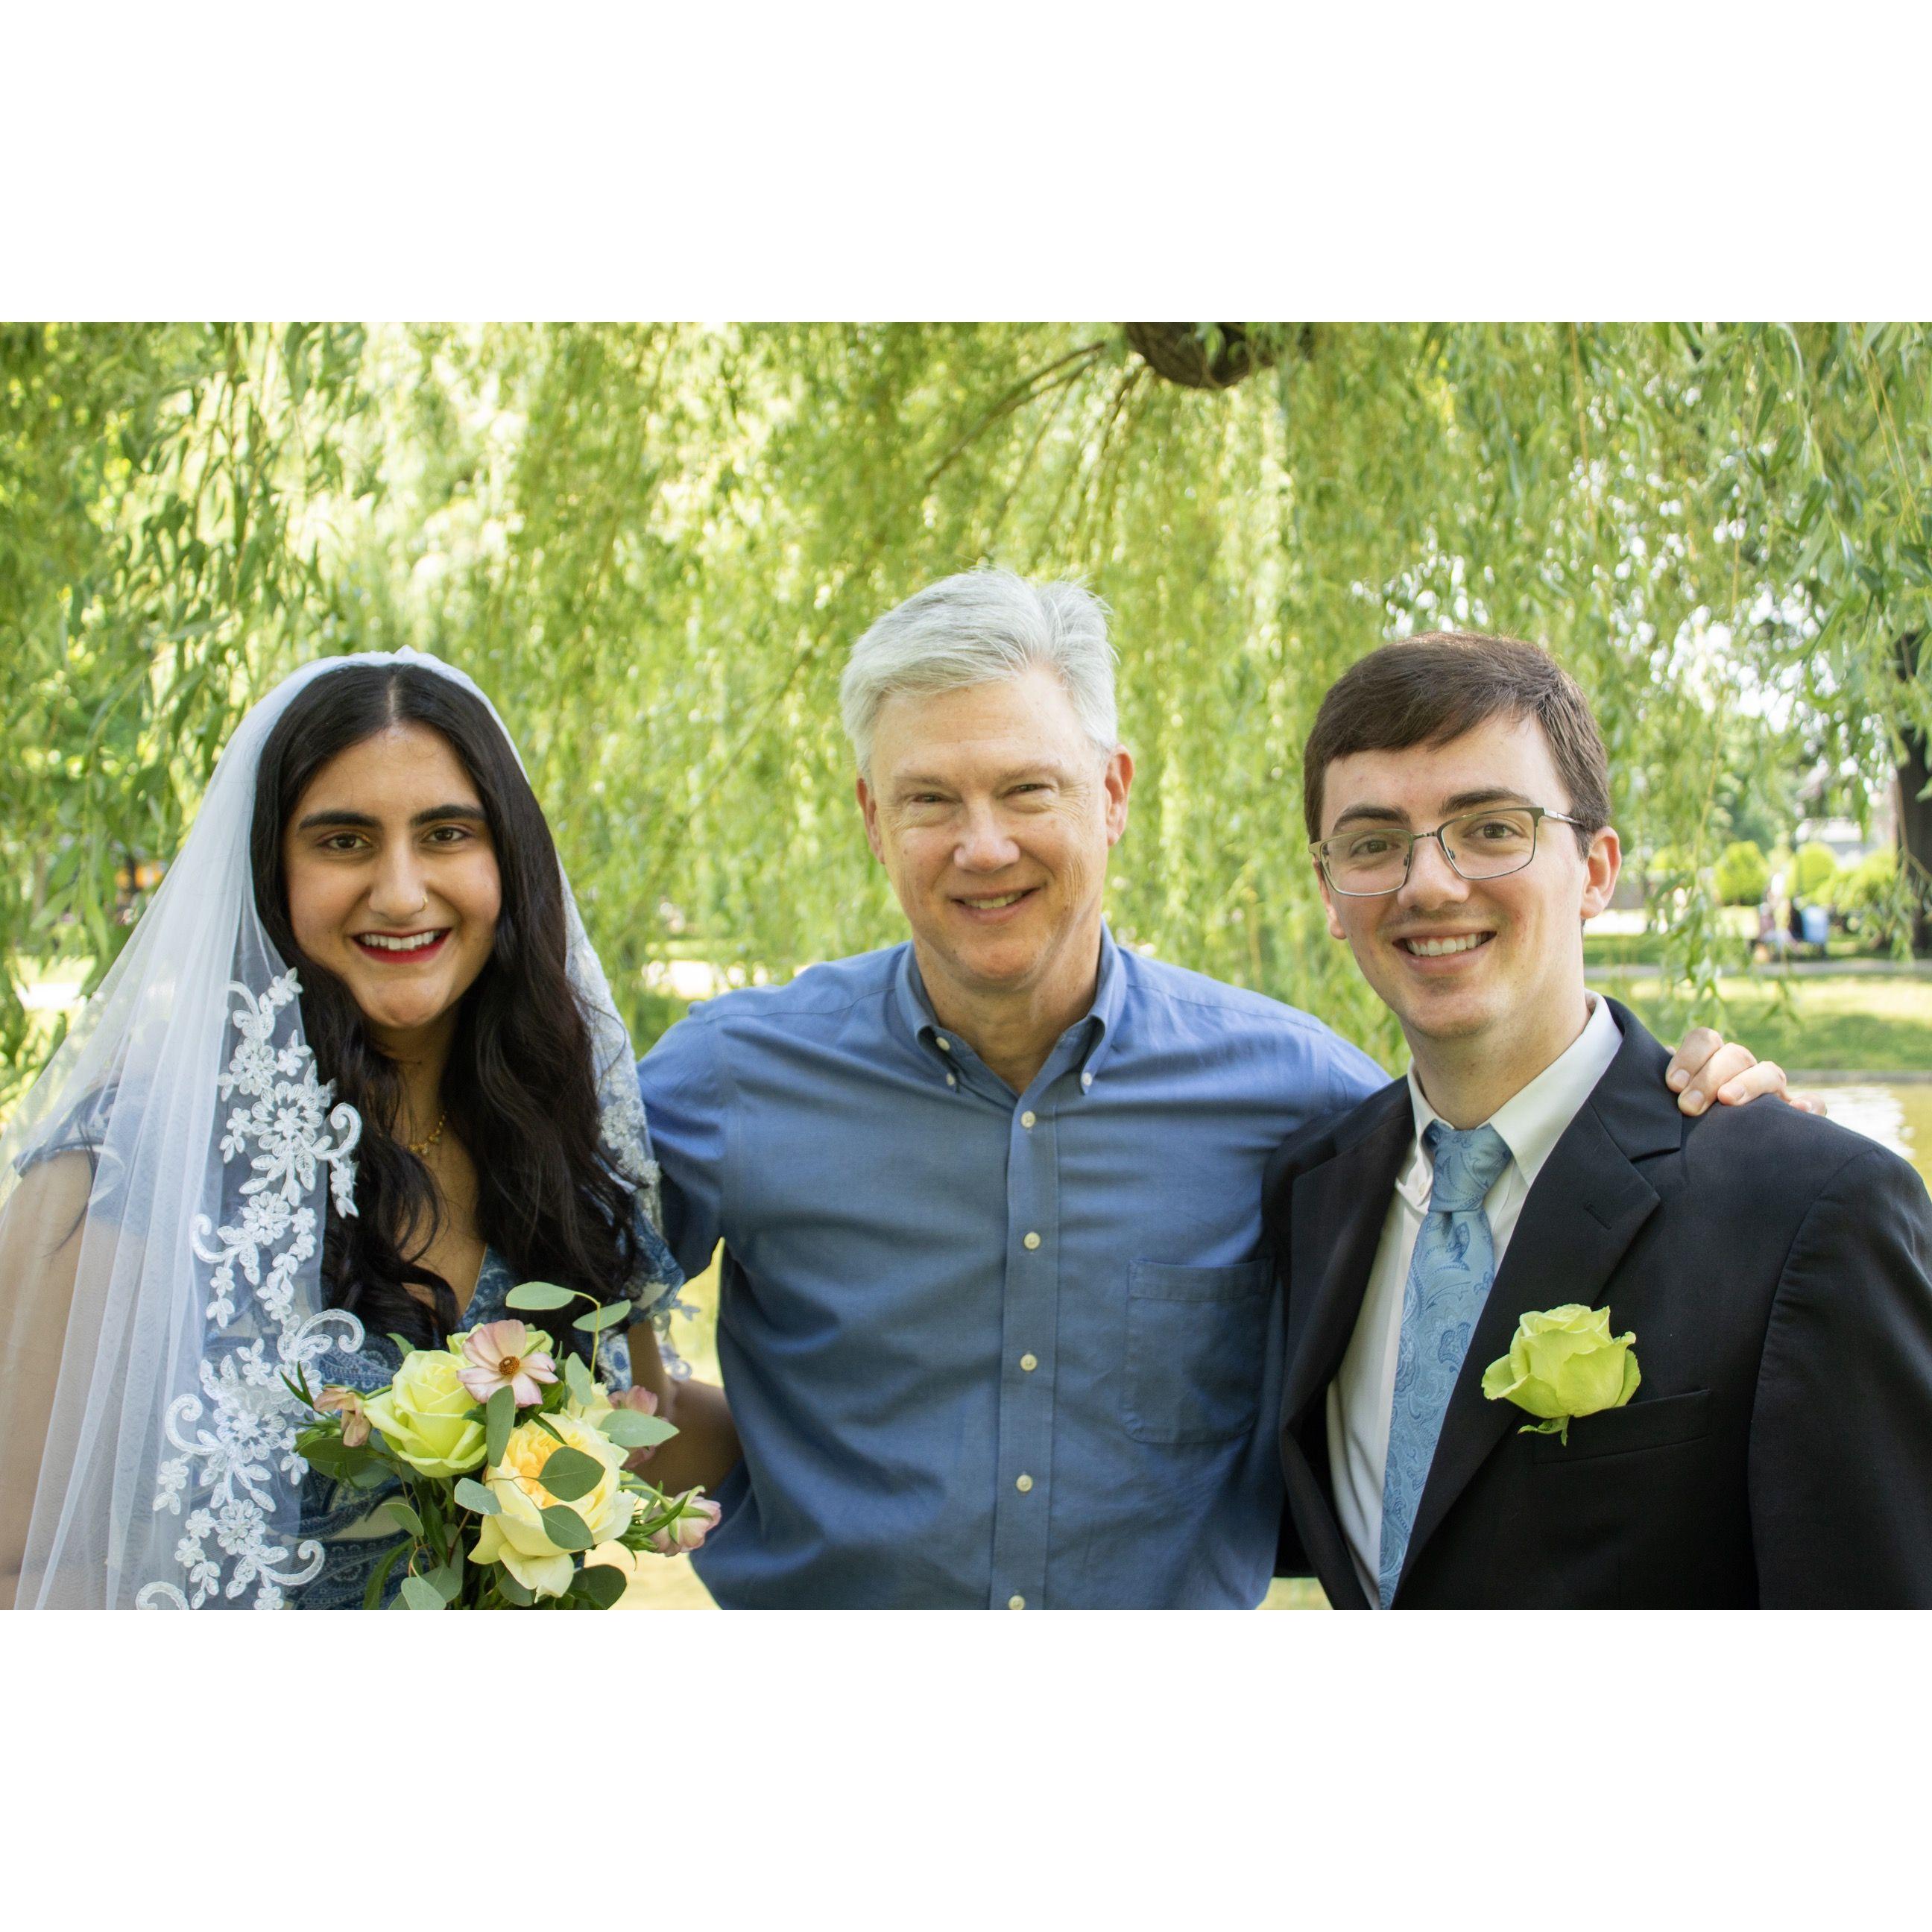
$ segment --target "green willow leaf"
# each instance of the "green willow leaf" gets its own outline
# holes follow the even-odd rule
[[[1816,812],[1862,812],[1932,731],[1932,676],[1899,653],[1932,620],[1932,332],[1926,325],[1241,325],[1273,360],[1220,391],[1180,387],[1108,323],[738,326],[0,325],[0,1110],[50,1053],[72,1009],[42,989],[100,983],[148,891],[136,875],[172,860],[239,716],[289,668],[320,653],[411,644],[443,650],[478,679],[517,736],[619,1009],[641,1052],[704,991],[787,978],[811,962],[898,941],[904,924],[862,834],[836,699],[843,656],[873,619],[926,582],[982,563],[1088,582],[1114,609],[1121,735],[1136,758],[1132,820],[1112,860],[1104,907],[1122,943],[1294,1003],[1394,1065],[1399,1032],[1326,930],[1302,844],[1300,752],[1326,686],[1381,640],[1442,625],[1492,628],[1547,641],[1592,697],[1608,740],[1629,880],[1677,850],[1662,968],[1702,1015],[1736,946],[1716,916],[1712,868],[1775,800],[1762,764],[1826,774]],[[1923,874],[1908,864],[1886,927],[1922,939]],[[1196,353],[1232,351],[1233,325],[1182,325]],[[512,1307],[568,1307],[557,1284],[521,1284]]]

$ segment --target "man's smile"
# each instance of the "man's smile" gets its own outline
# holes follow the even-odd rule
[[[1492,931],[1462,934],[1449,935],[1410,935],[1399,938],[1396,944],[1413,957],[1432,958],[1453,956],[1472,951],[1487,944],[1495,935]]]
[[[952,895],[952,902],[976,922],[999,922],[1036,894],[1041,888],[1035,886],[996,894]]]

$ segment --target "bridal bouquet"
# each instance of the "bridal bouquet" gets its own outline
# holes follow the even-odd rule
[[[402,1364],[389,1386],[368,1394],[331,1386],[314,1393],[301,1374],[287,1385],[319,1418],[298,1436],[296,1448],[310,1467],[354,1490],[374,1490],[394,1480],[401,1490],[382,1504],[402,1535],[371,1574],[364,1606],[378,1606],[398,1564],[404,1567],[400,1606],[417,1610],[514,1607],[608,1608],[624,1593],[629,1572],[621,1563],[584,1560],[602,1545],[668,1555],[698,1546],[719,1514],[699,1490],[670,1498],[626,1468],[634,1454],[674,1435],[647,1390],[634,1389],[614,1397],[594,1372],[604,1330],[635,1318],[628,1301],[605,1305],[554,1284],[532,1282],[510,1290],[509,1306],[533,1312],[590,1304],[572,1324],[592,1337],[592,1367],[568,1354],[559,1373],[552,1337],[514,1318],[452,1334],[445,1349],[416,1349],[398,1336]]]

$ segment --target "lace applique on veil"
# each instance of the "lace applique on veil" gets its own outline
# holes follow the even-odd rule
[[[279,1048],[274,1038],[280,1018],[300,993],[292,970],[273,980],[259,999],[239,982],[228,988],[242,1003],[230,1016],[240,1037],[217,1090],[223,1102],[236,1098],[218,1142],[224,1171],[244,1160],[248,1168],[220,1226],[206,1213],[194,1222],[193,1254],[209,1268],[204,1316],[210,1327],[199,1366],[200,1392],[178,1395],[166,1410],[166,1440],[178,1454],[160,1462],[152,1508],[187,1516],[174,1554],[185,1582],[149,1581],[136,1596],[140,1607],[200,1608],[217,1596],[233,1602],[253,1589],[252,1608],[281,1608],[285,1590],[314,1578],[325,1560],[320,1542],[291,1542],[306,1466],[294,1445],[308,1414],[281,1378],[312,1366],[332,1347],[360,1348],[363,1326],[349,1311],[303,1304],[317,1279],[324,1174],[337,1212],[355,1214],[353,1154],[362,1125],[353,1107],[334,1102],[334,1083],[321,1082],[298,1025]]]

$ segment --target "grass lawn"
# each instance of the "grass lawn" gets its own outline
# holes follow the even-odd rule
[[[1764,1058],[1790,1068],[1859,1070],[1880,1075],[1932,1070],[1932,980],[1820,976],[1790,980],[1788,1001],[1780,998],[1780,985],[1761,976],[1726,979],[1719,983],[1726,1010],[1720,1016],[1697,1013]],[[1628,1005],[1660,1039],[1674,1043],[1690,1020],[1681,1004],[1664,1001],[1658,979],[1636,979],[1604,982],[1604,989]]]

